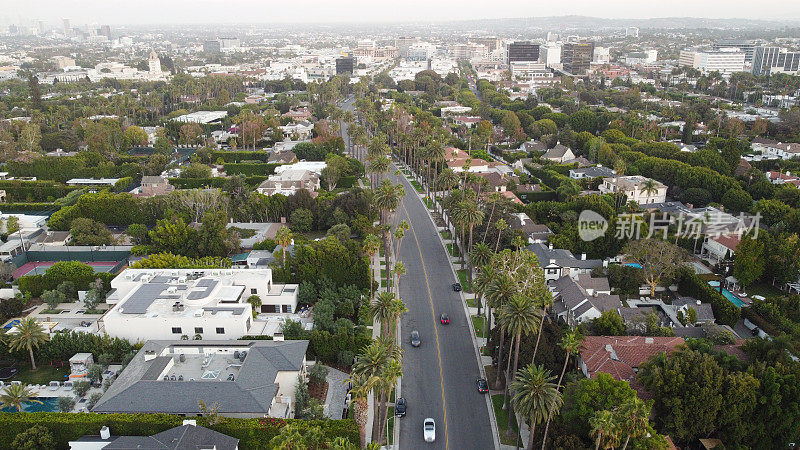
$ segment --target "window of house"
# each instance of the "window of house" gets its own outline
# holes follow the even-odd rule
[[[224,334],[225,332],[224,328],[220,327],[217,327],[216,329],[216,333],[219,334]]]
[[[182,332],[182,331],[181,327],[172,327],[172,333],[175,334],[181,334]]]
[[[203,332],[203,328],[201,327],[195,327],[195,334],[202,334]]]
[[[291,305],[282,305],[283,311],[283,313],[291,313]]]
[[[256,295],[258,293],[257,288],[251,288],[250,290],[252,295]]]

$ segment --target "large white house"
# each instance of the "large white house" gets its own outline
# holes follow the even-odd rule
[[[271,269],[261,269],[126,269],[111,282],[112,289],[106,302],[113,305],[100,320],[102,330],[110,336],[124,338],[132,341],[158,339],[200,338],[210,340],[236,339],[249,334],[253,314],[251,304],[246,301],[252,295],[258,295],[261,301],[260,313],[293,313],[297,306],[299,286],[273,283]]]
[[[619,176],[621,177],[607,178],[598,187],[600,192],[606,194],[622,193],[627,196],[628,201],[634,201],[640,204],[661,203],[666,201],[667,186],[659,182],[643,176]],[[652,185],[648,187],[648,182],[652,182]]]

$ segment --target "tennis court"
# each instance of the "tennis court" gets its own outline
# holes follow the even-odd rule
[[[14,279],[27,275],[40,275],[45,273],[47,269],[58,261],[41,261],[39,262],[30,262],[25,264],[14,271],[13,276]],[[120,261],[99,261],[95,262],[84,262],[92,267],[96,273],[101,272],[112,272],[120,263]]]

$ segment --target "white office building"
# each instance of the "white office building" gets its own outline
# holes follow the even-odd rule
[[[679,65],[693,67],[707,73],[716,71],[724,75],[729,75],[735,72],[740,72],[744,70],[745,60],[745,53],[737,49],[729,48],[724,48],[717,51],[700,51],[682,50],[680,54]]]
[[[561,45],[554,43],[548,42],[548,43],[540,47],[540,57],[541,61],[545,63],[547,67],[560,67],[561,63]]]
[[[259,296],[262,303],[260,313],[293,313],[297,306],[299,286],[273,283],[271,269],[126,269],[111,282],[111,289],[106,302],[113,305],[101,319],[101,330],[110,336],[123,338],[134,342],[155,339],[192,339],[198,336],[203,339],[212,340],[236,339],[249,334],[253,315],[251,304],[246,301],[252,295]]]

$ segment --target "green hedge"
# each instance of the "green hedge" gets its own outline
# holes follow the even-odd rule
[[[180,425],[185,418],[176,415],[160,414],[97,414],[49,413],[0,413],[0,441],[10,443],[16,435],[36,425],[41,425],[47,428],[53,435],[58,449],[69,449],[68,442],[84,435],[99,435],[101,426],[108,426],[112,435],[150,436]],[[202,417],[193,418],[201,425],[235,438],[240,439],[239,448],[246,449],[269,448],[269,441],[279,433],[281,428],[287,424],[291,424],[303,430],[317,427],[321,428],[326,440],[332,440],[342,436],[358,446],[359,440],[358,428],[354,420],[336,420],[306,421],[291,419],[256,419],[226,418],[219,423],[209,426],[206,419]]]
[[[48,268],[44,274],[38,275],[26,275],[17,279],[16,282],[21,292],[28,294],[34,297],[39,297],[45,290],[54,290],[62,281],[69,281],[73,282],[78,290],[88,290],[90,283],[99,278],[103,281],[106,289],[110,289],[110,282],[115,276],[115,274],[104,272],[99,272],[95,273],[93,268],[87,264],[76,261],[58,261]]]
[[[58,210],[61,206],[55,203],[36,202],[34,203],[6,203],[0,204],[0,210],[4,212],[21,212],[44,211],[49,211]]]
[[[275,172],[275,168],[281,164],[249,163],[225,163],[223,167],[226,174],[231,175],[240,174],[248,177],[251,176],[266,176],[271,175]]]
[[[141,175],[141,169],[138,164],[130,162],[115,163],[107,160],[103,157],[95,154],[75,156],[51,157],[40,157],[27,161],[8,161],[6,169],[13,177],[35,177],[39,180],[51,180],[63,183],[72,178],[120,178],[130,176],[134,177]]]
[[[213,177],[211,178],[170,178],[169,183],[179,189],[192,189],[208,187],[219,188],[223,188],[226,182],[226,178],[222,177]],[[267,176],[248,176],[246,179],[246,183],[251,187],[255,187],[257,186],[267,179]]]
[[[545,190],[537,192],[524,192],[524,191],[516,193],[517,197],[527,203],[533,202],[546,201],[555,201],[557,196],[555,191],[551,190]]]
[[[264,151],[213,151],[211,157],[212,161],[216,161],[218,158],[222,158],[225,163],[235,163],[247,160],[258,160],[266,163],[269,157],[269,153]]]
[[[6,191],[6,202],[49,202],[62,197],[73,191],[82,188],[75,186],[70,186],[50,181],[29,181],[7,180],[0,180],[0,190]]]
[[[684,295],[694,297],[702,302],[711,304],[717,323],[728,325],[732,327],[736,324],[741,317],[741,310],[705,281],[695,274],[693,270],[688,268],[683,268],[679,276],[679,291]]]

